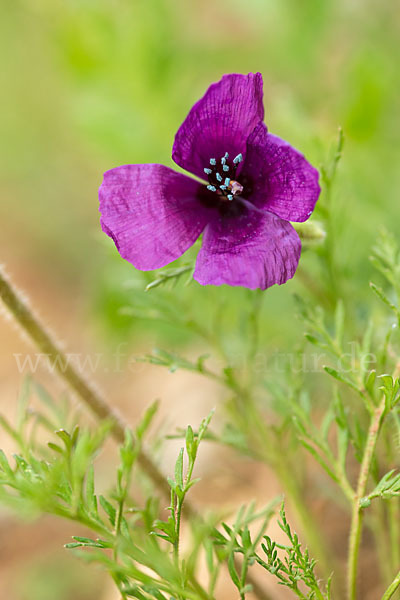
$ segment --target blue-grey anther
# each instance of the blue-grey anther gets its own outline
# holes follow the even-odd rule
[[[212,170],[208,168],[204,168],[204,172],[208,175],[212,173]]]
[[[224,185],[228,187],[230,184],[230,178],[225,178]]]
[[[236,165],[240,163],[243,159],[243,157],[241,153],[239,154],[234,158],[233,163]]]
[[[226,152],[224,156],[224,157],[221,158],[221,164],[224,165],[226,164],[226,160],[229,158],[229,154]]]
[[[216,164],[216,160],[215,158],[211,158],[210,161],[210,165],[211,165],[215,166]]]
[[[227,196],[228,200],[231,201],[233,200],[233,196],[234,195],[230,194],[228,195]]]
[[[222,176],[218,173],[216,173],[216,178],[220,183],[222,180]]]
[[[225,164],[223,166],[223,171],[228,172],[229,170],[229,166]]]
[[[216,192],[216,187],[212,185],[208,185],[207,188],[209,191]]]

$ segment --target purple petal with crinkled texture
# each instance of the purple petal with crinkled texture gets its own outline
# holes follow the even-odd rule
[[[193,107],[176,134],[172,153],[173,159],[178,165],[200,177],[204,178],[204,168],[209,166],[210,158],[220,159],[228,151],[231,161],[240,153],[245,156],[247,139],[258,123],[264,119],[262,75],[259,73],[246,75],[238,74],[224,75],[220,81],[211,85],[205,94]]]
[[[256,209],[246,211],[243,215],[232,218],[222,218],[209,224],[205,229],[202,247],[198,255],[194,277],[202,285],[211,284],[216,285],[227,284],[233,286],[242,286],[252,289],[260,288],[265,289],[275,284],[283,284],[295,274],[301,251],[301,242],[296,232],[289,223],[270,213]]]
[[[99,191],[102,230],[113,239],[121,256],[140,270],[151,270],[162,267],[179,257],[195,242],[210,219],[210,211],[199,202],[198,198],[200,183],[163,165],[152,164],[120,166],[105,173],[103,182]]]
[[[249,198],[256,206],[263,208],[286,220],[300,222],[307,220],[312,213],[320,193],[320,187],[318,181],[319,173],[305,158],[302,154],[285,141],[276,136],[269,133],[265,125],[261,123],[257,127],[247,141],[247,151],[246,160],[241,175],[241,180],[248,181],[251,191]]]

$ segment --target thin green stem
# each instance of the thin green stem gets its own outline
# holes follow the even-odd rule
[[[299,589],[297,584],[293,584],[293,587],[291,588],[301,600],[307,600],[307,597],[302,593],[300,589]]]
[[[400,571],[399,571],[396,576],[383,595],[381,600],[389,600],[400,586]]]
[[[241,588],[240,594],[241,600],[245,600],[245,593],[243,590],[245,586],[248,569],[248,558],[247,554],[244,554],[242,563],[241,568],[241,573],[240,578]]]
[[[399,509],[399,502],[397,498],[393,498],[388,504],[389,520],[389,527],[390,539],[391,551],[392,565],[396,568],[400,563],[400,546],[399,542],[400,536]]]
[[[314,587],[313,590],[315,592],[317,600],[325,600],[325,598],[321,591],[318,587]]]
[[[341,297],[340,288],[340,282],[336,268],[335,244],[336,240],[332,215],[332,194],[333,184],[336,176],[338,164],[341,158],[342,154],[344,138],[342,129],[339,127],[337,143],[334,155],[329,165],[321,168],[322,181],[324,185],[325,197],[324,207],[326,214],[326,229],[325,250],[323,254],[326,264],[326,271],[331,294],[331,299],[336,299]]]
[[[181,522],[182,508],[183,504],[182,500],[175,497],[176,504],[174,508],[175,516],[175,532],[174,551],[174,555],[177,562],[179,561],[179,552],[180,534]]]
[[[350,531],[348,561],[348,587],[347,594],[348,600],[356,600],[357,588],[357,577],[358,561],[363,521],[363,509],[360,505],[360,501],[365,495],[367,483],[376,446],[378,437],[381,427],[386,404],[384,396],[380,403],[376,408],[372,416],[359,474],[356,493],[354,497]]]
[[[48,509],[44,508],[43,511],[44,512],[51,515],[55,515],[61,518],[76,522],[93,531],[104,537],[108,542],[110,539],[110,532],[105,526],[91,518],[85,515],[77,513],[73,513],[66,507],[62,507],[61,505],[55,506],[55,505]]]
[[[174,555],[177,562],[179,561],[179,548],[180,536],[181,522],[183,507],[186,496],[188,489],[187,485],[191,482],[195,461],[189,457],[189,464],[187,473],[185,477],[185,482],[182,495],[181,497],[178,497],[176,493],[172,490],[172,504],[174,516],[175,524],[175,532],[174,551]]]
[[[252,308],[249,316],[250,334],[249,347],[247,359],[248,370],[250,377],[252,377],[253,371],[253,362],[257,352],[259,344],[259,324],[260,316],[264,294],[263,290],[257,290],[252,293]]]
[[[347,477],[347,475],[343,469],[338,463],[338,461],[335,461],[335,473],[338,479],[338,483],[344,495],[349,502],[352,502],[354,497],[354,491]]]
[[[116,516],[115,533],[114,557],[114,559],[117,563],[118,555],[118,544],[121,531],[121,526],[123,514],[123,509],[126,495],[126,491],[124,491],[124,494],[119,498],[117,512]]]
[[[399,512],[400,506],[398,498],[394,498],[389,502],[383,504],[386,505],[389,528],[390,552],[391,559],[390,564],[386,559],[386,564],[391,573],[385,579],[385,583],[391,582],[392,573],[397,569],[400,562],[400,516]],[[386,448],[387,462],[390,464],[394,464],[396,460],[398,451],[397,444],[393,445],[393,431],[391,427],[386,427],[384,433],[384,439]],[[398,378],[400,374],[399,369],[400,365],[397,363],[392,376],[394,380]],[[395,426],[397,416],[395,412],[391,412],[392,421]],[[377,539],[377,544],[378,550],[382,546]]]

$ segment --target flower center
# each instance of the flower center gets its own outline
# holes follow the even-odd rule
[[[204,171],[208,178],[209,184],[207,187],[208,191],[214,192],[219,196],[221,200],[232,201],[234,197],[241,194],[243,190],[243,187],[235,178],[236,171],[239,164],[243,159],[242,154],[238,154],[233,160],[231,164],[229,161],[229,154],[226,152],[219,162],[214,158],[209,159],[210,167],[204,168]]]

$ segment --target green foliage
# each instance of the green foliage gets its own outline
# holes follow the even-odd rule
[[[90,550],[91,554],[82,556],[91,561],[98,562],[108,569],[125,598],[133,594],[130,578],[144,585],[144,597],[162,597],[152,577],[130,564],[132,560],[147,568],[155,568],[155,573],[169,581],[171,576],[171,594],[175,594],[179,586],[179,578],[174,566],[159,546],[151,541],[149,528],[154,526],[156,505],[148,500],[143,510],[136,506],[130,494],[131,474],[138,455],[139,444],[155,413],[153,405],[144,416],[135,433],[127,431],[125,442],[120,448],[120,457],[115,488],[108,497],[96,494],[94,462],[108,436],[110,425],[105,423],[94,432],[87,430],[82,431],[76,426],[71,433],[63,429],[55,430],[55,436],[61,443],[50,442],[44,447],[34,439],[26,440],[25,431],[19,432],[7,425],[7,429],[14,439],[20,442],[21,454],[14,454],[15,465],[11,465],[4,452],[0,452],[0,500],[15,509],[31,513],[44,512],[72,520],[102,537],[74,536],[72,542],[65,546],[70,549],[83,548]],[[113,559],[102,551],[113,549]],[[47,425],[51,424],[48,414],[42,421]],[[54,404],[46,394],[47,406]],[[26,415],[23,420],[26,428],[29,422]],[[22,400],[26,408],[26,391]]]
[[[400,474],[393,469],[384,475],[372,492],[369,493],[367,497],[361,499],[359,504],[364,507],[369,506],[371,500],[375,498],[389,499],[399,497],[400,495]]]
[[[176,284],[179,279],[185,274],[189,274],[186,280],[186,285],[193,281],[193,277],[194,265],[192,264],[190,265],[185,265],[175,268],[169,268],[161,270],[158,278],[147,284],[145,290],[148,291],[154,288],[167,283]]]
[[[209,354],[200,355],[196,361],[197,362],[192,362],[178,355],[162,349],[155,349],[152,353],[142,357],[135,359],[139,362],[146,362],[160,366],[167,367],[169,371],[173,373],[179,369],[195,372],[214,378],[218,377],[205,367],[205,361],[209,358]]]
[[[196,484],[198,480],[192,477],[199,445],[205,435],[214,411],[212,411],[207,418],[203,420],[196,435],[189,424],[185,434],[185,447],[180,450],[174,469],[175,479],[168,478],[168,482],[171,489],[171,505],[169,508],[170,514],[167,521],[157,520],[154,526],[163,532],[162,534],[155,532],[155,535],[167,541],[173,546],[176,559],[179,557],[179,551],[180,531],[183,506],[186,495],[192,486]],[[185,449],[188,461],[188,465],[186,474],[184,477],[184,457]]]
[[[262,544],[262,548],[267,558],[267,563],[259,559],[259,563],[273,575],[278,579],[280,584],[290,589],[300,598],[310,600],[329,600],[331,597],[330,586],[331,588],[331,579],[328,580],[327,589],[324,593],[321,590],[321,585],[314,571],[316,565],[316,561],[310,558],[307,548],[303,551],[297,534],[292,532],[291,527],[287,521],[283,503],[280,513],[281,520],[277,523],[288,538],[289,544],[284,546],[274,543],[269,536],[264,536],[266,544]],[[278,549],[285,551],[283,561],[278,555]],[[309,591],[303,593],[300,583],[301,581]]]
[[[373,283],[370,284],[372,289],[382,301],[390,307],[396,315],[398,323],[400,323],[399,318],[400,282],[400,251],[394,235],[383,229],[382,229],[375,245],[373,249],[373,253],[370,259],[375,268],[383,275],[386,281],[390,284],[392,292],[395,296],[396,300],[396,304],[391,302],[384,291]]]
[[[2,424],[15,441],[20,443],[21,453],[14,455],[14,464],[10,463],[4,452],[0,450],[0,500],[16,509],[36,513],[45,512],[72,520],[94,533],[94,537],[87,535],[76,535],[65,547],[73,550],[84,560],[98,563],[110,572],[123,597],[164,599],[168,597],[212,599],[221,570],[225,564],[242,600],[252,587],[247,578],[250,567],[258,564],[270,571],[258,554],[265,531],[279,501],[275,499],[261,511],[256,511],[254,503],[240,509],[232,526],[223,522],[219,525],[216,518],[203,522],[197,518],[191,520],[193,544],[183,556],[180,550],[181,524],[186,496],[198,479],[192,477],[200,445],[206,437],[213,411],[201,423],[197,431],[188,426],[185,432],[185,445],[179,452],[174,471],[174,478],[167,478],[172,494],[167,520],[158,517],[158,506],[150,496],[142,507],[131,497],[131,477],[137,460],[140,444],[158,407],[155,403],[148,410],[134,432],[127,430],[124,444],[120,446],[115,488],[108,494],[96,494],[94,462],[108,436],[110,425],[106,423],[95,432],[75,426],[69,432],[63,428],[55,430],[53,434],[57,442],[39,443],[36,438],[25,439],[31,417],[37,418],[37,414],[29,410],[30,387],[36,387],[34,382],[27,382],[21,395],[19,411],[22,428],[18,431],[3,420]],[[55,426],[50,415],[56,408],[52,398],[40,388],[48,413],[43,413],[40,423],[45,424],[46,431]],[[195,578],[201,554],[205,557],[208,570],[208,588],[203,587]],[[165,543],[173,549],[172,554],[166,551]],[[256,523],[257,530],[251,534],[250,530]]]
[[[221,524],[223,531],[216,529],[213,532],[213,540],[214,550],[217,560],[221,561],[222,558],[227,561],[230,576],[239,593],[241,598],[245,598],[246,593],[252,590],[252,586],[247,583],[247,577],[249,568],[259,561],[257,553],[259,549],[262,537],[277,506],[280,500],[279,498],[272,500],[263,510],[256,512],[254,502],[248,507],[242,506],[237,513],[234,523],[230,526],[224,522]],[[257,525],[256,533],[252,535],[249,528],[253,525]],[[236,559],[241,556],[241,563]],[[212,565],[212,556],[209,561]]]
[[[245,598],[246,593],[252,589],[245,581],[250,567],[254,565],[260,566],[278,579],[280,584],[290,588],[299,598],[330,600],[330,583],[328,583],[327,594],[323,594],[320,589],[320,584],[314,572],[316,561],[310,558],[307,549],[303,553],[297,534],[293,533],[287,521],[283,505],[281,507],[279,525],[288,537],[290,543],[287,547],[276,543],[269,536],[265,535],[265,531],[280,499],[278,497],[259,513],[255,512],[253,504],[248,509],[241,507],[232,526],[222,523],[223,532],[216,531],[214,543],[219,552],[223,551],[224,555],[227,559],[230,577],[237,588],[241,598]],[[261,521],[255,534],[251,534],[249,527],[257,521]],[[310,592],[306,596],[301,590],[300,580],[309,588]],[[283,562],[279,557],[276,549],[285,550],[286,557]],[[261,549],[266,554],[267,562],[260,554]],[[237,555],[242,557],[241,564],[237,561]]]
[[[363,400],[369,410],[371,403],[371,392],[370,367],[374,366],[376,358],[371,352],[373,325],[370,320],[360,340],[346,342],[344,337],[345,325],[345,312],[343,302],[339,300],[329,327],[326,321],[324,310],[319,307],[314,307],[297,296],[297,303],[300,310],[300,315],[307,328],[305,336],[308,341],[325,352],[327,361],[330,358],[334,360],[335,367],[324,365],[324,370],[332,377],[354,390]],[[367,389],[368,380],[369,384]]]

